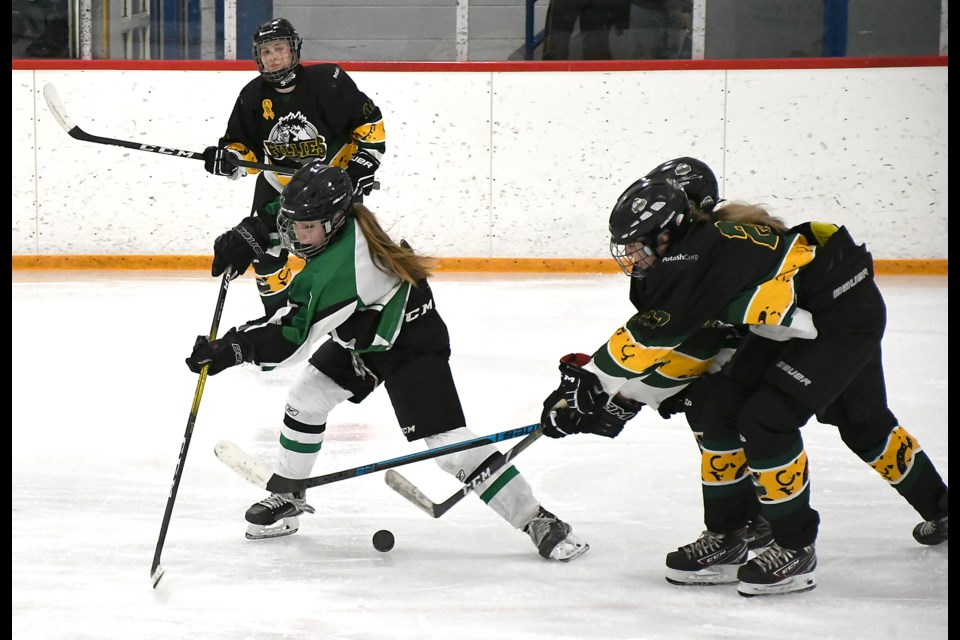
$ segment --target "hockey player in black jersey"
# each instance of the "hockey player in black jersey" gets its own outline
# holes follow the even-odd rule
[[[918,542],[932,545],[947,539],[947,488],[930,460],[887,408],[880,355],[885,316],[884,302],[873,280],[872,259],[864,247],[853,242],[845,228],[823,223],[807,223],[789,230],[759,207],[731,203],[709,216],[694,210],[675,180],[644,178],[630,186],[617,202],[610,219],[612,253],[625,272],[638,279],[636,296],[645,305],[592,357],[569,358],[561,363],[562,385],[544,402],[544,433],[556,437],[579,432],[603,433],[623,395],[644,380],[656,385],[658,372],[683,361],[676,352],[705,323],[751,327],[733,358],[720,374],[708,376],[690,386],[678,407],[706,425],[701,444],[724,485],[739,486],[739,496],[715,510],[714,526],[688,547],[736,572],[740,594],[750,596],[814,589],[815,547],[820,516],[810,505],[808,466],[799,429],[812,417],[838,426],[845,443],[889,482],[926,520],[913,530]],[[756,486],[764,516],[770,522],[775,543],[748,562],[742,537],[751,498],[743,497],[745,471]],[[730,581],[730,574],[720,574],[716,582]]]
[[[241,90],[228,121],[226,131],[217,144],[204,150],[205,168],[210,173],[235,179],[247,173],[258,174],[250,214],[215,240],[211,274],[219,277],[229,265],[239,276],[253,263],[259,294],[268,314],[282,307],[292,275],[286,249],[271,247],[270,237],[276,238],[276,230],[269,216],[262,215],[264,205],[277,199],[291,176],[273,172],[239,168],[229,162],[232,157],[296,169],[314,159],[345,169],[355,187],[357,200],[370,193],[385,150],[386,138],[381,110],[339,65],[333,64],[302,65],[300,58],[302,39],[288,20],[280,18],[265,23],[258,28],[253,38],[253,52],[260,74]]]
[[[355,189],[344,170],[315,161],[294,173],[278,202],[266,206],[263,215],[274,216],[282,245],[307,263],[290,284],[286,304],[279,312],[230,330],[214,342],[201,335],[186,363],[194,373],[207,366],[209,376],[246,361],[268,369],[313,353],[287,395],[279,440],[277,473],[289,478],[308,478],[323,444],[329,413],[343,401],[359,403],[381,384],[386,388],[398,422],[408,442],[422,440],[432,449],[477,437],[467,426],[449,364],[450,346],[448,330],[437,309],[429,284],[432,260],[391,239],[368,208],[355,200]],[[502,518],[529,536],[542,557],[565,562],[585,553],[590,547],[571,533],[573,528],[540,505],[526,479],[510,464],[479,483],[475,493]],[[303,493],[274,493],[247,509],[248,539],[262,539],[292,534],[298,530],[300,514],[314,512]],[[462,480],[502,454],[491,444],[437,458],[438,466]]]

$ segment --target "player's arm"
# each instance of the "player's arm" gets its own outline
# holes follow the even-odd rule
[[[207,147],[203,152],[205,169],[213,175],[224,176],[234,180],[243,175],[260,173],[258,169],[240,167],[230,162],[231,158],[253,162],[261,162],[256,152],[256,125],[246,121],[250,119],[246,115],[244,92],[241,92],[229,117],[226,132],[218,141],[216,145]]]
[[[379,107],[364,93],[359,89],[351,77],[337,66],[335,87],[336,91],[336,101],[342,114],[344,131],[352,142],[354,150],[345,167],[353,183],[357,194],[368,195],[373,187],[375,173],[379,169],[386,150],[386,138],[383,115]]]

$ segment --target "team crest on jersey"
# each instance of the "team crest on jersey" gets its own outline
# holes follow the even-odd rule
[[[660,310],[647,310],[639,316],[638,320],[641,325],[652,329],[664,326],[670,321],[671,316],[668,312]]]
[[[271,130],[267,141],[264,142],[264,148],[268,155],[276,159],[289,158],[325,158],[327,153],[327,146],[324,138],[320,136],[317,128],[299,111],[282,116]]]

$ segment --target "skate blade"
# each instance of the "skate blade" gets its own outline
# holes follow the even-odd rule
[[[590,544],[580,541],[572,542],[568,540],[563,540],[550,552],[550,559],[562,562],[568,562],[586,553],[590,549]]]
[[[745,583],[741,582],[738,591],[739,595],[746,597],[750,597],[774,595],[783,595],[793,593],[799,593],[813,590],[816,586],[816,582],[814,574],[810,573],[792,577],[771,585],[761,585]]]
[[[665,578],[668,583],[679,586],[712,586],[726,584],[734,584],[738,582],[737,573],[741,565],[715,565],[715,566],[693,572],[667,568]]]
[[[271,526],[266,526],[253,524],[249,524],[245,533],[246,540],[261,540],[287,536],[296,533],[299,527],[298,517],[289,517]]]

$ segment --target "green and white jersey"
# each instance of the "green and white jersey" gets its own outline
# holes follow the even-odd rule
[[[366,240],[355,219],[351,218],[340,233],[321,253],[307,261],[305,266],[293,279],[289,288],[287,305],[270,317],[248,323],[240,329],[254,344],[253,361],[264,369],[270,369],[282,363],[298,361],[309,356],[322,339],[328,335],[345,347],[357,352],[381,351],[391,348],[401,329],[411,285],[379,268],[372,257]]]

